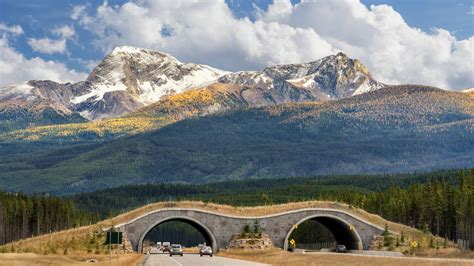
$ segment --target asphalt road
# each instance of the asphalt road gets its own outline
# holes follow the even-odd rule
[[[142,265],[147,266],[265,266],[265,264],[257,263],[234,259],[227,258],[214,255],[213,257],[206,256],[200,257],[199,254],[184,254],[184,257],[179,256],[175,256],[171,257],[167,254],[163,254],[150,254],[146,255]]]

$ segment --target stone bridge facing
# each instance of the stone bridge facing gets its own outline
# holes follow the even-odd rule
[[[344,244],[350,249],[368,249],[373,236],[382,234],[384,229],[349,213],[340,210],[319,208],[302,209],[270,215],[265,216],[251,217],[229,215],[197,209],[177,208],[167,208],[150,212],[123,224],[117,225],[116,229],[127,234],[128,238],[131,242],[134,250],[140,252],[142,251],[142,243],[146,235],[150,231],[156,226],[164,222],[174,220],[186,221],[191,224],[199,230],[211,244],[215,252],[226,247],[234,234],[239,234],[242,230],[245,224],[253,224],[255,220],[259,221],[262,232],[269,235],[273,242],[274,246],[282,248],[286,250],[288,246],[289,237],[295,226],[309,219],[314,219],[326,226],[334,235],[338,243]]]

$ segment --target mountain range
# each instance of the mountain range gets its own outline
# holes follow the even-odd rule
[[[305,64],[293,64],[272,66],[260,71],[246,71],[231,73],[204,65],[181,62],[172,56],[161,52],[126,46],[115,48],[90,74],[85,81],[72,84],[68,83],[62,84],[52,81],[29,81],[0,89],[0,132],[26,128],[33,126],[91,121],[124,116],[170,96],[218,82],[220,90],[210,87],[210,93],[226,98],[221,107],[218,103],[207,112],[237,105],[242,106],[261,106],[279,103],[338,99],[380,88],[384,85],[372,79],[366,68],[357,60],[351,59],[342,53]]]
[[[261,71],[228,72],[203,65],[181,62],[171,55],[146,49],[125,46],[114,48],[83,82],[62,84],[51,81],[31,81],[0,88],[0,187],[11,190],[68,194],[133,183],[170,182],[200,183],[231,179],[365,173],[398,173],[438,169],[474,167],[474,91],[454,92],[421,85],[388,85],[374,80],[365,66],[359,61],[340,53],[307,63],[269,66]]]

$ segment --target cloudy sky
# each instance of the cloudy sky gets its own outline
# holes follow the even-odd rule
[[[388,84],[411,83],[425,84],[457,90],[474,86],[474,4],[473,0],[256,0],[252,2],[245,0],[133,0],[92,0],[88,1],[68,0],[0,0],[0,86],[31,79],[49,79],[62,82],[82,80],[101,59],[116,46],[129,45],[153,49],[170,53],[182,61],[208,64],[214,67],[232,71],[241,70],[259,70],[270,64],[308,62],[342,51],[351,57],[360,59],[369,69],[377,80]]]

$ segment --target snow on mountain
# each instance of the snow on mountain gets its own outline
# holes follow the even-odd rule
[[[468,88],[470,89],[466,89],[461,92],[463,92],[467,93],[470,92],[474,92],[474,88]]]
[[[203,65],[188,63],[182,63],[171,55],[151,50],[127,46],[122,46],[114,49],[92,72],[88,77],[85,83],[87,87],[85,93],[72,98],[71,102],[79,112],[91,120],[120,116],[131,112],[138,108],[160,100],[164,96],[175,94],[191,88],[203,86],[215,82],[218,78],[227,72]],[[118,100],[122,99],[129,102],[128,106],[116,107],[121,102],[108,102],[104,100],[104,96],[114,93],[114,98]],[[115,112],[110,113],[112,106]]]
[[[300,88],[313,95],[314,100],[327,100],[338,99],[355,95],[383,88],[385,85],[374,80],[371,76],[366,68],[356,59],[351,59],[341,52],[336,55],[332,55],[310,63],[278,65],[268,67],[260,72],[248,72],[246,71],[227,74],[220,78],[218,82],[233,84],[238,84],[252,86],[269,89],[286,90],[290,87]]]

